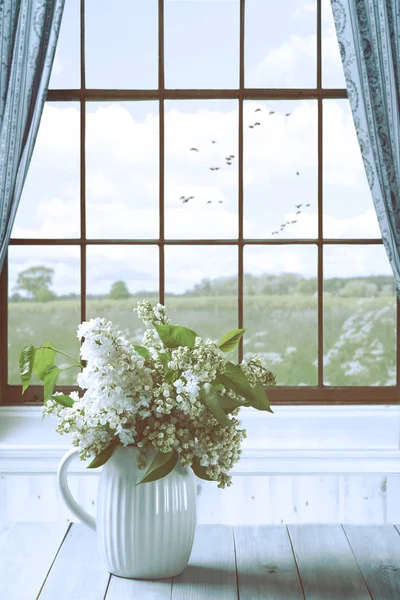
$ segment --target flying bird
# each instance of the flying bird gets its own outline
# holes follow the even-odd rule
[[[208,204],[212,203],[212,201],[207,201],[207,205]]]
[[[297,220],[293,220],[292,222],[291,220],[291,224],[297,223]]]
[[[290,113],[285,113],[285,116],[289,116],[292,114]]]
[[[233,163],[231,161],[227,161],[226,163],[227,165],[231,165]]]
[[[180,200],[183,200],[185,197],[186,196],[182,196],[181,195]]]
[[[275,114],[275,112],[273,111],[269,111],[269,115]]]
[[[194,199],[196,197],[194,196],[190,196],[189,195],[188,200]]]
[[[194,147],[189,149],[191,150],[189,151],[194,151],[198,152],[200,151],[196,148]]]
[[[189,200],[189,198],[187,198],[183,200],[182,203],[187,203]]]
[[[258,126],[262,124],[259,122],[257,122],[253,125]]]
[[[297,210],[299,211],[296,211],[295,215],[296,213],[296,215],[301,214],[301,210]]]
[[[254,125],[249,125],[249,128],[252,128],[250,129],[254,128]]]
[[[297,170],[296,175],[299,176],[299,171],[298,172]]]
[[[261,108],[257,108],[256,110],[255,108],[255,112],[260,112],[261,110]]]
[[[310,207],[310,204],[305,204],[305,207]]]
[[[299,209],[300,208],[302,207],[302,204],[298,204],[300,205],[295,205],[295,207]]]
[[[223,201],[221,200],[217,201],[220,203],[223,203]]]
[[[216,142],[216,140],[211,140],[211,141],[214,145]]]

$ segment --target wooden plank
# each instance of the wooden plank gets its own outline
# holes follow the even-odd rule
[[[172,579],[153,580],[149,581],[143,580],[133,580],[112,576],[105,600],[171,600]]]
[[[400,596],[400,537],[396,529],[391,525],[344,525],[344,530],[374,600],[399,600]]]
[[[320,600],[324,598],[331,598],[337,600],[371,600],[369,592],[345,535],[340,525],[313,525],[292,525],[288,527],[293,549],[297,562],[306,600]]]
[[[110,575],[101,557],[98,549],[96,533],[84,525],[78,524],[72,524],[48,576],[38,600],[70,600],[74,599],[85,600],[104,600]]]
[[[172,579],[172,600],[209,600],[217,596],[219,600],[237,600],[237,591],[233,531],[232,527],[214,525],[208,526],[197,526],[193,549],[188,566],[182,574]]]
[[[304,599],[290,542],[286,527],[282,525],[272,525],[268,526],[248,527],[235,527],[234,531],[237,565],[239,592],[240,600],[300,600]]]
[[[0,598],[10,600],[32,600],[37,598],[39,592],[67,530],[67,526],[56,523],[16,523],[9,532],[2,548],[0,567]]]

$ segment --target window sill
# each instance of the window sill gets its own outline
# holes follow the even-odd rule
[[[243,448],[242,458],[232,471],[233,475],[353,474],[400,473],[400,406],[279,406],[274,409],[275,414],[260,413],[253,410],[243,410],[241,420],[248,433]],[[60,458],[71,446],[70,438],[55,433],[55,418],[42,419],[40,407],[0,407],[0,474],[40,474],[55,475]],[[97,471],[87,471],[83,463],[76,461],[70,473],[96,475]]]

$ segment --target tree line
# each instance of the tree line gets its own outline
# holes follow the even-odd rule
[[[304,295],[311,296],[317,293],[317,277],[307,278],[297,274],[289,273],[274,275],[265,273],[259,276],[244,273],[244,294],[248,296],[269,295]],[[18,276],[10,298],[10,302],[20,302],[27,301],[44,302],[63,299],[78,299],[80,294],[74,293],[58,295],[52,290],[54,274],[54,269],[43,266],[35,266],[20,272]],[[327,295],[347,297],[363,297],[367,298],[393,295],[395,290],[394,278],[391,276],[376,275],[364,277],[332,278],[324,280],[323,292]],[[238,287],[237,277],[206,278],[179,296],[237,296]],[[112,300],[121,300],[145,296],[151,298],[159,296],[156,292],[148,292],[144,290],[133,294],[129,290],[125,281],[119,280],[113,283],[107,294],[88,295],[88,298],[97,299],[106,298]]]

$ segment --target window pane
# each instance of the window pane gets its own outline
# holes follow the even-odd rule
[[[237,281],[238,255],[236,247],[212,246],[169,246],[165,248],[166,288],[166,303],[173,323],[189,327],[195,331],[204,339],[212,339],[216,341],[226,332],[237,327],[238,319],[238,295]]]
[[[374,206],[364,167],[348,100],[325,100],[323,106],[323,153],[324,165],[323,176],[324,236],[328,238],[380,238],[381,236]]]
[[[287,0],[279,2],[275,0],[246,0],[245,33],[245,86],[252,88],[279,88],[316,87],[316,2],[304,2],[304,0]]]
[[[153,89],[158,87],[158,0],[113,0],[112,5],[106,0],[85,0],[85,54],[86,84],[87,88],[136,89]]]
[[[196,0],[191,0],[187,2],[179,0],[166,0],[165,5],[164,25],[165,53],[165,84],[167,88],[208,88],[212,89],[235,88],[239,87],[239,0],[231,0],[227,2]]]
[[[79,205],[80,199],[80,122],[79,104],[70,102],[58,102],[56,103],[46,103],[41,121],[33,155],[25,183],[12,233],[13,238],[65,238],[78,237],[80,229]]]
[[[396,385],[396,307],[394,278],[383,246],[343,246],[325,247],[324,254],[324,378],[326,385],[361,386],[379,386]]]
[[[20,384],[19,367],[19,354],[23,346],[30,344],[39,346],[46,341],[77,358],[79,357],[79,343],[76,333],[80,320],[80,249],[74,246],[9,246],[9,269],[8,340],[9,345],[8,364],[9,384]],[[59,375],[58,384],[74,384],[76,380],[77,370],[69,369]],[[58,355],[57,364],[64,367],[71,363]],[[32,378],[33,383],[40,383],[38,379]]]
[[[67,0],[64,6],[62,20],[49,86],[50,89],[76,89],[80,87],[80,0]]]
[[[297,246],[289,245],[285,247],[246,246],[244,257],[244,326],[247,330],[244,341],[244,359],[249,358],[254,352],[264,358],[269,369],[276,375],[277,385],[317,385],[317,379],[317,249],[313,246]]]
[[[317,159],[317,103],[312,101],[297,101],[253,102],[245,102],[244,111],[244,228],[246,238],[313,238],[317,236],[318,221],[317,200],[317,184],[318,180]]]
[[[86,160],[87,232],[88,238],[99,238],[138,239],[158,237],[159,201],[159,123],[157,102],[142,102],[102,103],[87,103]]]
[[[322,83],[324,88],[346,88],[346,86],[343,69],[335,27],[330,0],[322,0]]]
[[[237,237],[238,231],[237,208],[237,190],[238,180],[237,153],[238,114],[236,101],[219,101],[172,101],[166,103],[165,128],[165,227],[166,237],[178,239],[197,239],[230,238]]]
[[[157,304],[159,297],[159,251],[157,246],[99,245],[87,247],[87,312],[88,318],[105,317],[113,322],[116,327],[121,330],[126,337],[136,343],[141,343],[144,327],[133,310],[139,300],[148,299]]]

